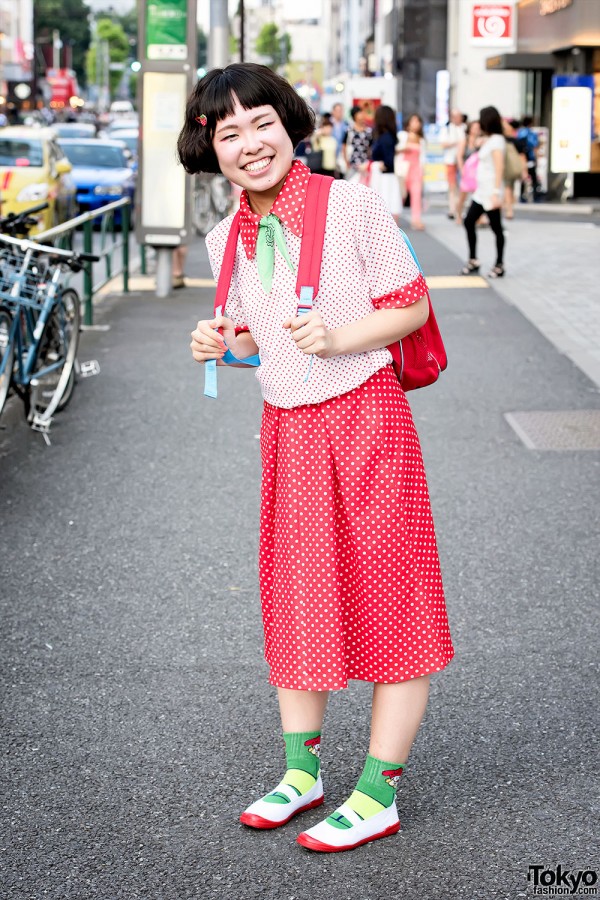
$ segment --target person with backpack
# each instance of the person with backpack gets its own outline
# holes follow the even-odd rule
[[[525,155],[527,162],[527,169],[528,175],[531,185],[534,202],[538,202],[540,198],[539,193],[539,180],[537,174],[537,157],[539,145],[539,138],[537,134],[533,129],[533,118],[530,116],[525,116],[522,121],[522,125],[516,132],[517,149]],[[523,203],[527,202],[527,182],[524,178],[521,183],[521,189],[520,202]]]
[[[503,206],[505,219],[511,220],[514,218],[515,184],[518,180],[522,183],[527,172],[523,162],[516,136],[515,122],[503,120],[503,132],[506,143],[504,169],[503,175],[504,181],[504,199]]]
[[[279,784],[242,813],[240,821],[250,828],[273,829],[324,802],[320,765],[322,725],[330,692],[345,689],[352,678],[373,683],[371,740],[361,780],[345,802],[296,839],[303,848],[336,853],[396,833],[400,827],[395,800],[397,787],[426,707],[430,675],[446,667],[453,654],[423,461],[410,409],[386,348],[425,325],[429,307],[425,280],[382,199],[368,187],[343,180],[320,179],[328,190],[326,215],[305,216],[316,179],[293,155],[294,146],[314,130],[314,113],[288,83],[265,66],[246,63],[213,70],[198,82],[189,97],[178,143],[179,157],[188,173],[219,171],[242,188],[239,218],[225,218],[206,238],[212,270],[227,295],[223,313],[199,322],[192,333],[192,358],[206,366],[221,365],[230,354],[241,365],[259,353],[257,373],[264,401],[261,435],[262,478],[259,559],[259,577],[269,681],[277,689],[288,768]],[[297,276],[304,259],[304,238],[317,218],[324,228],[315,304],[297,298]],[[335,758],[330,741],[323,752],[332,768]]]

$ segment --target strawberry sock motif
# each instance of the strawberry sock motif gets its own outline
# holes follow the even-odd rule
[[[368,754],[363,772],[354,791],[345,804],[357,814],[362,820],[366,820],[388,808],[394,803],[398,784],[404,768],[404,764],[385,762]],[[340,811],[336,810],[325,820],[328,824],[340,829],[348,829],[354,826]]]
[[[287,770],[280,783],[293,789],[297,796],[302,796],[306,793],[316,784],[320,770],[320,732],[297,733],[293,732],[283,734],[286,747]],[[272,792],[263,798],[265,802],[282,804],[291,802],[289,797],[277,788]]]

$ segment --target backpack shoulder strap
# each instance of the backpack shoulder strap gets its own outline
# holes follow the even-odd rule
[[[333,177],[311,174],[308,184],[303,221],[303,231],[296,287],[296,293],[300,300],[300,307],[308,309],[312,308],[312,304],[318,293],[329,193],[333,181]]]
[[[220,306],[222,312],[224,312],[227,299],[230,287],[236,253],[238,238],[240,227],[239,223],[240,217],[239,209],[234,216],[231,224],[225,249],[216,289],[214,305],[214,312],[216,316]]]

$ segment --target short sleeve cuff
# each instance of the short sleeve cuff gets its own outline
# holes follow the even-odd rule
[[[416,302],[428,293],[427,285],[423,275],[421,273],[415,280],[391,292],[373,300],[373,304],[376,309],[386,309],[401,308],[412,304]]]
[[[236,337],[241,334],[244,333],[249,333],[249,328],[246,326],[236,326],[235,329],[235,335]]]

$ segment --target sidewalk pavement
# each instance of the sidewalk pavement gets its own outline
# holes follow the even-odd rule
[[[494,288],[506,302],[516,307],[561,353],[565,355],[600,388],[600,204],[516,204],[514,220],[504,222],[506,243],[505,250],[506,278],[494,281]],[[440,197],[436,196],[425,218],[427,233],[457,256],[455,269],[443,274],[444,281],[429,281],[432,289],[440,285],[450,286],[448,279],[457,276],[468,256],[465,228],[448,219]],[[189,288],[210,287],[214,284],[203,241],[195,237],[187,261]],[[478,249],[482,261],[481,276],[485,275],[495,262],[493,233],[487,228],[479,228]],[[133,291],[155,291],[154,275],[140,276],[134,273],[129,287]],[[456,280],[455,287],[467,288],[469,280],[481,287],[488,283],[481,278]],[[120,288],[122,281],[118,277],[104,288],[102,294],[111,294]],[[401,224],[415,245],[420,242],[406,221]]]
[[[80,383],[69,406],[56,420],[50,448],[18,418],[0,433],[0,618],[3,814],[0,824],[0,893],[9,900],[135,900],[231,900],[389,900],[511,900],[533,897],[535,870],[551,885],[558,872],[598,871],[598,467],[600,440],[588,423],[600,414],[599,389],[491,286],[477,279],[449,281],[463,260],[437,241],[433,212],[426,233],[413,235],[417,252],[436,285],[431,293],[450,362],[437,385],[409,395],[426,462],[456,656],[446,671],[432,678],[431,700],[398,795],[402,833],[346,854],[318,856],[298,848],[294,838],[347,796],[360,772],[368,743],[370,685],[356,682],[330,699],[322,746],[327,805],[274,832],[255,833],[238,824],[240,810],[275,785],[284,768],[275,697],[264,662],[256,561],[260,466],[258,436],[262,403],[252,372],[220,369],[218,401],[202,397],[202,369],[190,359],[189,333],[197,319],[211,316],[213,289],[191,286],[159,300],[150,291],[107,295],[95,311],[99,329],[82,334],[81,359],[99,359],[101,374]],[[570,449],[544,450],[521,439],[540,410],[558,422],[579,414],[584,425],[563,431],[576,440]],[[189,255],[189,279],[210,278],[205,250],[198,240]],[[532,259],[525,266],[513,241],[504,288],[518,281],[511,273],[522,264],[523,278],[537,277]],[[565,226],[565,270],[569,257],[580,232]],[[482,257],[491,256],[488,233],[482,236]]]
[[[506,278],[494,281],[494,287],[503,299],[514,306],[561,352],[574,362],[596,385],[600,387],[600,217],[578,215],[577,221],[572,221],[576,213],[562,214],[559,208],[552,217],[540,204],[532,208],[516,205],[514,220],[504,222]],[[434,210],[426,218],[428,233],[455,254],[460,261],[459,269],[469,257],[465,229],[451,221],[438,210]],[[478,229],[478,251],[482,264],[481,271],[484,275],[495,262],[495,243],[493,234],[489,228]]]

